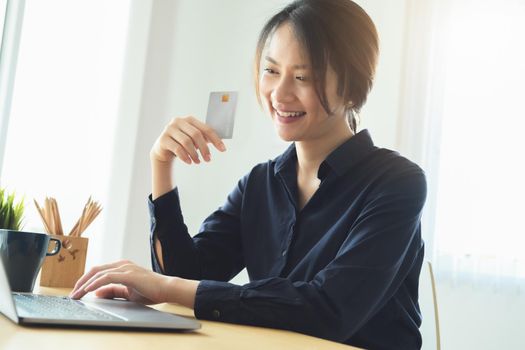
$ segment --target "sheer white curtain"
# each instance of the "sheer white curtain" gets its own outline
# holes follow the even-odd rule
[[[434,263],[439,276],[457,282],[500,288],[515,288],[519,291],[525,287],[525,227],[521,218],[525,216],[525,136],[525,110],[522,102],[525,96],[525,1],[509,0],[499,2],[434,0],[422,2],[409,0],[409,23],[407,33],[407,59],[404,102],[399,140],[402,150],[411,155],[426,169],[429,182],[429,198],[424,216],[425,238],[429,246],[428,256]]]
[[[82,208],[89,196],[101,202],[105,209],[85,233],[90,240],[88,261],[93,262],[101,250],[105,224],[108,220],[106,214],[111,199],[108,195],[112,164],[114,160],[114,142],[122,83],[123,65],[128,33],[130,0],[109,1],[27,0],[25,6],[24,21],[17,64],[17,73],[12,92],[12,106],[9,121],[9,130],[0,144],[5,141],[5,155],[1,177],[1,185],[26,196],[25,230],[43,230],[42,224],[33,204],[33,198],[41,201],[47,196],[55,197],[59,204],[65,232],[69,231],[82,212]]]

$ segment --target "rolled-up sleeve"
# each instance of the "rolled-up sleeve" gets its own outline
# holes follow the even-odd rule
[[[388,302],[397,291],[418,259],[422,247],[420,235],[420,218],[426,195],[426,180],[421,170],[415,169],[384,183],[371,193],[361,212],[350,228],[348,234],[333,259],[309,281],[294,281],[290,279],[277,277],[254,281],[242,286],[237,286],[229,283],[204,280],[198,287],[195,305],[195,315],[199,318],[217,320],[228,322],[287,329],[341,342],[350,338]]]

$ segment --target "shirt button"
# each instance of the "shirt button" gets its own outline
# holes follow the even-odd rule
[[[212,313],[213,318],[215,319],[219,319],[220,317],[220,311],[218,310],[213,310]]]
[[[154,218],[151,219],[152,224],[156,224],[156,219]]]
[[[286,256],[287,252],[285,249],[283,252],[282,250],[282,255],[283,257]]]

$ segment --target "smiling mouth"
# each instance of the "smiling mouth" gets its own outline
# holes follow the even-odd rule
[[[307,112],[297,111],[291,112],[287,112],[275,110],[276,114],[280,117],[285,118],[297,118],[302,117],[307,114],[305,113]]]

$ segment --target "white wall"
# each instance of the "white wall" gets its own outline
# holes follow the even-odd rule
[[[364,0],[357,1],[368,13],[376,25],[380,39],[380,54],[374,86],[370,94],[362,114],[362,128],[368,128],[371,132],[377,146],[398,150],[397,137],[400,106],[400,88],[402,80],[402,64],[404,47],[406,0]]]

